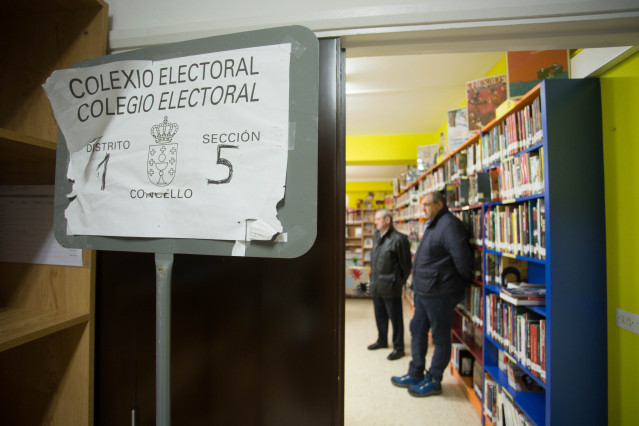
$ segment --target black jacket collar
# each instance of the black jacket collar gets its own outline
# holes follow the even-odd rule
[[[437,214],[430,222],[427,226],[429,228],[433,227],[441,217],[445,214],[449,212],[449,211],[446,205],[443,206],[443,207]]]

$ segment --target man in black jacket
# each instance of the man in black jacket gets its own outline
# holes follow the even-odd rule
[[[403,315],[401,295],[403,286],[411,271],[411,259],[410,244],[406,235],[396,231],[392,224],[392,217],[390,211],[383,209],[378,209],[375,215],[375,222],[376,228],[373,248],[371,254],[371,265],[370,294],[373,298],[374,309],[378,333],[378,337],[376,342],[368,346],[369,351],[387,347],[388,329],[389,318],[393,329],[393,350],[388,356],[388,360],[395,360],[404,356],[404,332]]]
[[[467,232],[462,222],[447,209],[444,196],[439,192],[431,192],[424,197],[423,208],[426,218],[426,228],[415,255],[412,284],[415,297],[415,312],[410,325],[412,358],[407,375],[399,377],[395,376],[391,380],[394,385],[408,388],[410,394],[417,397],[440,394],[442,376],[451,356],[451,331],[455,306],[463,299],[465,289],[471,280],[473,271],[473,260],[468,240]],[[430,328],[434,347],[430,368],[425,374],[425,361],[428,345],[428,332]]]

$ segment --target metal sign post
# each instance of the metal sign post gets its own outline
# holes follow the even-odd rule
[[[170,426],[171,420],[170,380],[171,370],[170,365],[171,355],[171,277],[174,258],[174,254],[165,254],[155,253],[156,277],[156,424],[159,426]]]

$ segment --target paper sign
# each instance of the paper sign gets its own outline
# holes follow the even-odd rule
[[[74,184],[65,213],[68,235],[235,240],[273,240],[283,230],[277,215],[277,204],[284,198],[289,144],[289,84],[291,44],[281,44],[202,54],[159,61],[131,60],[54,72],[44,85],[69,151],[67,178]]]

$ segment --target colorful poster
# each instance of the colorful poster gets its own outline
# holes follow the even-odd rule
[[[564,49],[562,50],[548,50],[507,52],[508,86],[509,98],[515,98],[523,95],[543,80],[550,79],[565,79],[569,78],[569,57],[568,50]]]
[[[507,99],[507,84],[506,75],[493,76],[471,81],[466,83],[467,101],[469,128],[470,131],[480,130],[485,125],[494,119],[496,115],[496,108]]]
[[[248,241],[275,239],[283,230],[277,215],[277,203],[284,199],[289,145],[289,86],[291,43],[218,52],[154,61],[135,60],[114,62],[91,67],[55,71],[44,85],[69,151],[67,179],[74,184],[65,213],[68,235],[89,235],[152,238],[180,238]]]
[[[463,144],[468,139],[472,136],[472,132],[469,131],[468,112],[467,106],[466,107],[449,110],[448,109],[447,118],[448,148],[449,152],[454,150]]]

